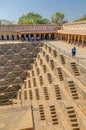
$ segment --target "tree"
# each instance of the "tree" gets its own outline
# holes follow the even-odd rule
[[[54,24],[60,25],[61,27],[62,24],[67,22],[65,19],[64,21],[65,15],[59,12],[56,12],[51,18],[51,22]]]
[[[51,22],[46,18],[44,18],[40,15],[36,13],[36,14],[32,12],[30,13],[29,13],[25,15],[23,15],[19,18],[18,23],[19,24],[49,24]]]
[[[80,21],[86,20],[86,13],[84,16],[79,19],[75,20],[75,22]]]

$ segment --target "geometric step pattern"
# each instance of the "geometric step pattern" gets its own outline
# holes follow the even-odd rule
[[[43,105],[39,105],[40,118],[41,120],[45,120],[45,117]]]
[[[48,107],[50,107],[51,116],[53,125],[59,124],[58,123],[57,115],[56,112],[55,107],[56,106],[52,105]]]
[[[78,99],[79,98],[78,95],[74,82],[70,80],[69,82],[68,80],[68,86],[70,90],[72,98],[74,99]]]
[[[37,44],[33,43],[34,44],[28,43],[21,43],[19,44],[0,44],[0,105],[3,105],[7,103],[8,104],[12,102],[12,99],[17,98],[18,92],[18,90],[22,87],[20,87],[28,75],[28,70],[32,69],[31,68],[31,64],[34,63],[35,59],[36,58],[41,46],[41,44]],[[36,79],[33,79],[34,85],[36,85],[35,80]],[[34,74],[33,70],[32,73],[33,74]],[[25,95],[25,99],[27,98]]]
[[[61,94],[60,89],[58,85],[54,85],[55,92],[56,98],[57,100],[61,100]]]
[[[0,103],[1,105],[5,104],[8,108],[12,107],[12,109],[18,108],[19,107],[29,109],[31,108],[31,111],[32,121],[35,127],[31,129],[38,130],[85,130],[86,126],[85,124],[86,120],[85,116],[86,114],[85,110],[86,106],[85,99],[85,95],[86,91],[85,87],[82,82],[79,81],[78,77],[75,76],[69,65],[69,63],[71,60],[61,53],[55,48],[54,48],[48,44],[50,43],[42,44],[37,44],[39,43],[33,44],[26,44],[24,43],[16,45],[15,44],[7,48],[3,49],[3,51],[0,51],[4,55],[0,55],[1,60],[0,61],[0,78],[1,76],[0,85]],[[75,63],[80,73],[84,75],[81,66]],[[5,108],[5,106],[0,106],[0,113],[4,113],[2,111],[2,107]],[[21,122],[23,124],[21,120],[18,120],[17,124],[18,126]],[[0,119],[0,122],[2,122],[1,119],[2,119],[4,123],[4,117],[2,118]],[[31,118],[27,114],[27,119]],[[19,111],[20,117],[21,115],[21,111]],[[0,128],[1,126],[3,124],[0,124]],[[22,114],[25,115],[25,113]],[[4,130],[3,127],[2,130]],[[14,124],[15,126],[15,121]]]
[[[60,81],[64,80],[62,72],[61,67],[59,67],[58,66],[57,71]]]
[[[65,60],[64,56],[61,54],[60,57],[62,65],[66,63]]]
[[[75,111],[73,107],[74,106],[69,106],[71,107],[66,107],[66,110],[71,124],[72,128],[72,130],[80,130],[77,119]]]
[[[75,76],[79,76],[80,74],[77,67],[75,62],[71,62],[70,65],[71,63],[71,67],[73,72]]]

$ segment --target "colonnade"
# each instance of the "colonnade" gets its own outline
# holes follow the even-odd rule
[[[0,40],[23,40],[21,39],[29,41],[32,40],[53,40],[58,38],[58,40],[61,40],[66,42],[72,44],[79,46],[86,47],[86,35],[71,34],[59,33],[61,32],[57,33],[6,33],[0,34]]]
[[[72,44],[79,46],[86,47],[86,35],[82,35],[74,34],[67,34],[59,33],[58,35],[58,39],[64,41],[65,41]]]
[[[12,33],[8,34],[3,34],[5,33],[1,34],[0,35],[0,40],[21,40],[21,39],[25,40],[29,40],[33,39],[38,40],[47,40],[56,39],[57,38],[57,34],[51,33],[36,33],[32,34],[34,33],[29,34],[27,33],[17,34],[13,33],[12,35]]]

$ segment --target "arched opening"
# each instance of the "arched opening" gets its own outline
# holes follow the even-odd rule
[[[53,41],[54,38],[54,34],[51,34],[51,38]]]
[[[25,37],[23,33],[21,36],[21,40],[24,41],[25,39]]]
[[[46,41],[47,40],[49,40],[49,35],[47,33],[45,36]]]
[[[19,35],[17,35],[17,40],[19,40]]]
[[[39,34],[36,34],[36,40],[39,41],[40,39]]]
[[[29,38],[30,41],[34,41],[34,35],[32,33],[31,36]]]
[[[7,35],[7,40],[9,40],[9,35]]]
[[[26,37],[29,37],[28,33],[27,35],[26,33]]]
[[[3,34],[1,37],[1,40],[5,40]]]
[[[12,40],[14,40],[14,35],[12,35]]]
[[[44,34],[41,34],[41,40],[44,40]]]
[[[32,35],[31,33],[31,37],[34,37],[33,33]]]

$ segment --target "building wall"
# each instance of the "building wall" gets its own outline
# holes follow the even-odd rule
[[[45,40],[45,39],[47,40],[56,39],[65,41],[72,44],[84,47],[86,46],[86,21],[81,21],[79,22],[68,23],[64,24],[59,30],[59,27],[56,25],[51,24],[47,25],[43,24],[37,25],[6,25],[8,26],[4,25],[0,25],[0,40],[36,40],[40,39],[41,40]]]
[[[54,39],[58,36],[56,36],[57,32],[56,31],[58,27],[56,26],[58,25],[43,25],[39,24],[41,25],[6,25],[8,26],[4,25],[1,25],[0,28],[0,40],[18,40],[24,38],[24,39],[34,37],[40,37],[41,40],[41,38],[46,39]]]
[[[58,30],[58,39],[61,40],[65,41],[72,44],[84,47],[86,47],[86,21],[81,21],[79,22],[67,23],[62,26],[61,30]]]

